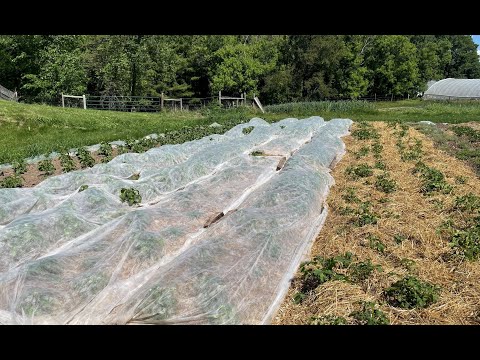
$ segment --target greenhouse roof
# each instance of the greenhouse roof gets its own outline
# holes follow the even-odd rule
[[[424,94],[428,96],[443,96],[465,98],[480,98],[480,79],[461,79],[447,78],[434,83],[428,89]]]

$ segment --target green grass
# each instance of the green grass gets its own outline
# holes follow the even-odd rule
[[[267,112],[280,113],[306,113],[314,115],[320,112],[339,112],[360,111],[368,113],[375,111],[375,104],[364,101],[314,101],[312,102],[293,102],[266,106],[265,109]]]
[[[223,110],[212,108],[206,108],[201,112],[172,112],[150,113],[133,113],[56,107],[44,105],[37,105],[18,103],[0,100],[0,164],[8,163],[25,158],[51,153],[53,151],[62,152],[66,149],[76,148],[110,141],[132,139],[138,139],[152,133],[164,133],[181,130],[185,127],[205,126],[215,122],[224,125],[234,126],[238,123],[245,122],[256,116],[260,116],[268,121],[283,119],[282,115],[270,114],[262,115],[249,108],[242,108],[234,110]],[[215,128],[220,132],[225,132],[227,128]]]
[[[245,122],[254,117],[261,117],[268,121],[274,121],[289,117],[301,118],[315,115],[322,116],[326,121],[335,118],[350,118],[355,121],[385,121],[395,123],[425,120],[436,122],[459,123],[470,121],[480,121],[480,103],[470,102],[438,102],[415,100],[408,100],[393,102],[331,101],[291,103],[266,106],[266,113],[262,114],[251,108],[243,108],[224,110],[213,108],[206,108],[199,112],[132,113],[55,107],[44,105],[36,105],[17,103],[0,100],[0,164],[49,153],[53,151],[62,152],[66,150],[115,140],[138,139],[152,133],[167,133],[197,126],[205,126],[215,122],[223,126],[216,131],[222,133],[238,123]],[[368,138],[376,137],[366,126],[356,135]],[[477,159],[477,154],[468,154],[462,156]]]
[[[425,101],[416,99],[391,102],[387,101],[381,102],[366,103],[361,101],[346,101],[332,102],[328,101],[320,102],[302,102],[265,106],[267,112],[278,114],[282,113],[286,117],[303,117],[317,115],[321,116],[326,120],[334,118],[350,118],[355,121],[376,121],[399,122],[417,122],[422,120],[435,122],[458,123],[473,121],[480,121],[480,102],[470,102],[454,101],[450,102],[438,101]]]

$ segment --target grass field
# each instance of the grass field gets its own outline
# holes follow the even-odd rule
[[[247,121],[252,117],[256,116],[255,112],[244,109],[233,111],[224,111],[212,109],[207,109],[201,113],[197,112],[132,113],[55,107],[43,105],[34,105],[17,103],[0,100],[0,164],[24,158],[77,147],[91,145],[106,141],[137,139],[152,133],[163,133],[189,127],[209,125],[214,122],[221,124],[226,123],[236,123]],[[279,117],[269,113],[268,118],[273,119]]]
[[[386,102],[380,102],[368,103],[359,101],[319,102],[307,102],[293,103],[265,106],[267,112],[289,116],[306,116],[319,115],[327,119],[338,117],[341,118],[350,118],[355,121],[386,121],[417,122],[422,120],[435,122],[458,123],[473,121],[480,121],[480,102],[437,102],[417,100],[402,100],[404,101]]]
[[[355,121],[363,120],[370,121],[401,121],[416,122],[422,120],[436,122],[459,123],[471,121],[480,121],[480,103],[451,103],[427,102],[416,100],[368,103],[362,102],[321,102],[295,103],[267,106],[265,115],[250,109],[225,110],[209,109],[198,112],[132,113],[76,109],[16,103],[0,100],[0,164],[24,158],[77,147],[96,144],[105,141],[138,139],[151,133],[162,133],[181,129],[185,127],[203,126],[216,122],[221,124],[228,123],[234,124],[248,120],[256,115],[267,120],[277,120],[287,117],[306,117],[318,114],[327,120],[333,118],[350,118]]]

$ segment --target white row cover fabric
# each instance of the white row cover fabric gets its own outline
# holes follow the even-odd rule
[[[223,135],[214,135],[182,144],[161,146],[140,154],[129,153],[118,156],[108,163],[48,178],[33,188],[0,189],[0,324],[118,324],[141,323],[248,324],[268,323],[287,291],[290,279],[321,228],[326,215],[325,199],[333,182],[329,169],[344,155],[345,147],[340,138],[347,134],[352,121],[348,119],[336,119],[326,122],[320,116],[301,120],[290,118],[271,124],[257,118],[233,128]],[[119,199],[120,189],[131,187],[138,189],[142,197],[141,205],[130,207]],[[204,227],[210,218],[221,212],[225,215],[208,227]],[[277,165],[282,157],[288,158],[284,167],[277,171]],[[261,151],[265,156],[251,156],[252,151]],[[242,130],[251,126],[255,129],[246,135]],[[139,180],[128,180],[134,174],[140,174]],[[79,191],[82,185],[88,185],[87,190]]]

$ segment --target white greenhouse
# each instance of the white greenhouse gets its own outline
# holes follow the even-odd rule
[[[480,100],[480,79],[460,79],[448,78],[433,83],[428,87],[423,96],[424,99],[433,100]]]

